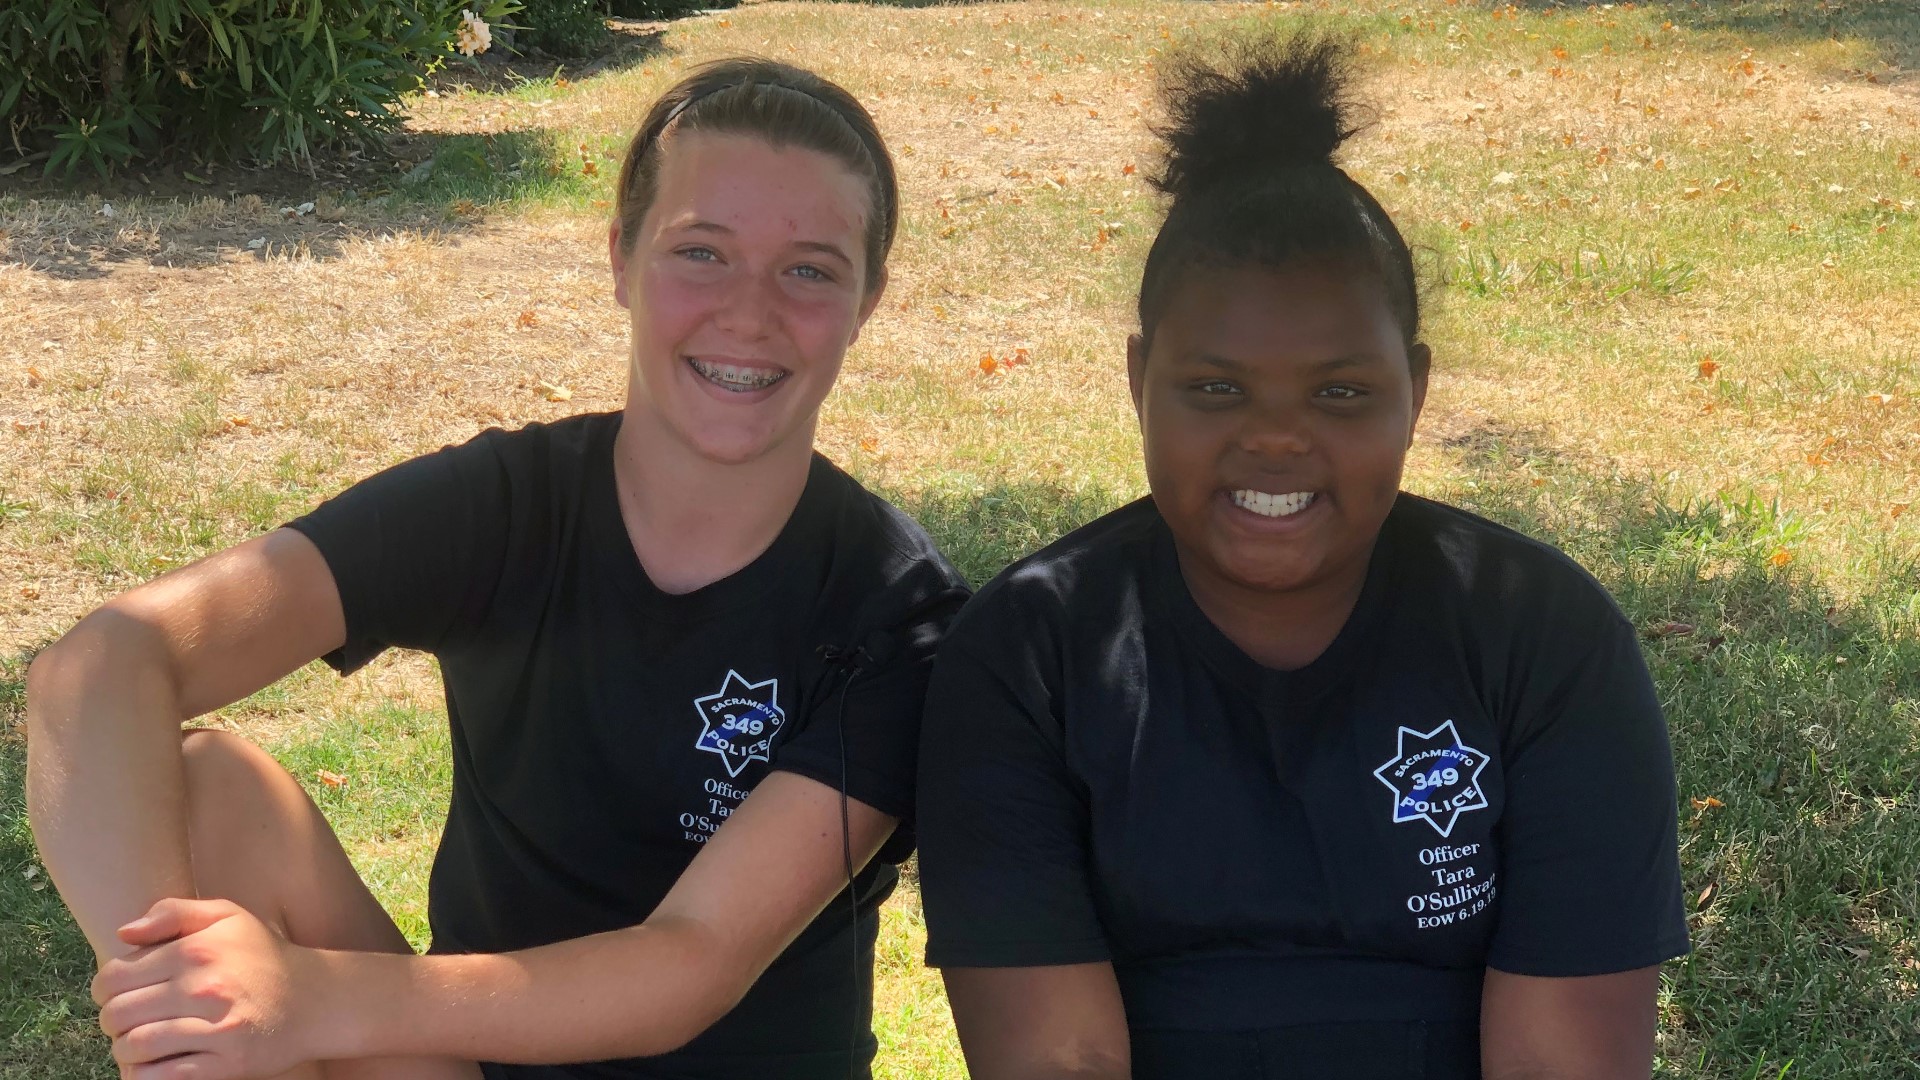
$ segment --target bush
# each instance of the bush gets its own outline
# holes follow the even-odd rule
[[[309,160],[314,150],[347,142],[370,142],[398,125],[397,99],[452,55],[462,8],[470,8],[491,23],[518,8],[509,0],[41,0],[31,3],[0,2],[0,112],[14,147],[48,150],[47,173],[89,165],[104,175],[163,146],[183,148],[207,159]]]
[[[521,11],[514,20],[518,27],[515,42],[517,48],[537,48],[559,56],[575,56],[590,52],[608,36],[605,21],[606,13],[602,0],[523,0]]]
[[[617,17],[640,19],[669,19],[682,17],[704,10],[737,6],[737,0],[608,0],[610,12]]]

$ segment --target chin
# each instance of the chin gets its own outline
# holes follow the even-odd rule
[[[1322,568],[1318,560],[1297,558],[1273,551],[1250,551],[1236,547],[1216,548],[1212,551],[1214,569],[1226,580],[1243,589],[1264,592],[1284,592],[1310,586],[1320,577]]]

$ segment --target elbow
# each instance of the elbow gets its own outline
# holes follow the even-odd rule
[[[79,708],[77,699],[84,688],[95,682],[138,683],[145,692],[173,688],[176,682],[170,667],[167,646],[158,628],[147,621],[110,603],[85,616],[63,636],[39,652],[28,666],[25,682],[25,720],[30,749],[34,741],[58,740],[88,717],[87,711]]]

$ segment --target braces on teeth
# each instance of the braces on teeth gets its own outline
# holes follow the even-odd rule
[[[688,358],[691,364],[700,375],[729,389],[755,390],[769,386],[785,377],[786,372],[739,368],[729,365],[714,364],[694,358]]]

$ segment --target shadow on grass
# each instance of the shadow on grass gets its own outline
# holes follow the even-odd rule
[[[1867,595],[1844,607],[1775,555],[1802,533],[1804,522],[1757,497],[1674,507],[1651,486],[1597,476],[1578,463],[1536,451],[1526,433],[1490,428],[1452,438],[1462,506],[1561,547],[1596,573],[1637,626],[1667,709],[1679,772],[1681,852],[1695,952],[1667,969],[1662,1075],[1740,1080],[1782,1074],[1867,1080],[1902,1074],[1920,1048],[1920,707],[1920,566],[1888,556]],[[0,664],[0,963],[10,974],[0,1005],[0,1065],[18,1065],[23,1075],[110,1076],[97,1035],[84,989],[90,968],[88,949],[49,890],[32,891],[33,851],[22,814],[22,742],[11,730],[21,711],[22,661]],[[972,582],[982,583],[1009,562],[1132,497],[1100,488],[957,484],[889,494],[922,522]]]
[[[484,224],[491,208],[539,203],[581,204],[600,192],[599,182],[585,175],[581,157],[561,134],[546,128],[484,134],[412,135],[396,146],[404,156],[377,169],[370,166],[347,182],[307,184],[281,196],[265,197],[255,193],[122,201],[109,217],[98,200],[67,197],[0,199],[0,261],[66,280],[98,279],[127,263],[187,269],[294,254],[322,260],[336,258],[357,242],[403,235],[453,237]]]
[[[1920,6],[1909,0],[1823,0],[1818,4],[1803,0],[1712,0],[1704,3],[1695,1],[1645,5],[1660,19],[1695,32],[1724,32],[1748,45],[1790,45],[1817,40],[1861,40],[1875,47],[1884,62],[1910,70],[1920,65]],[[1519,7],[1543,11],[1615,6],[1596,3],[1567,3],[1560,0],[1513,0]],[[1506,0],[1499,0],[1493,6],[1505,6]]]

